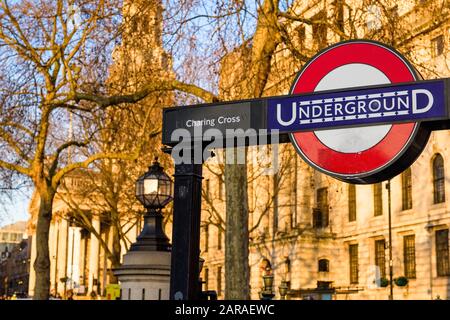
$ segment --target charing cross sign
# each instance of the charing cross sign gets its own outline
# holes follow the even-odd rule
[[[271,143],[290,141],[303,159],[318,170],[343,181],[355,183],[374,183],[391,178],[410,166],[424,149],[432,130],[449,128],[450,108],[448,90],[450,79],[423,80],[410,63],[395,50],[380,43],[366,40],[340,42],[324,50],[311,59],[298,74],[291,88],[290,95],[163,109],[163,144],[173,146],[180,143],[191,144],[199,143],[202,148],[213,140],[216,147],[230,140],[247,145],[267,143],[267,137],[272,137]]]

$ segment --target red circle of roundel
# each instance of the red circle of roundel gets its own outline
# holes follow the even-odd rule
[[[401,153],[415,134],[418,127],[417,123],[404,123],[400,124],[393,124],[386,136],[374,146],[366,150],[355,153],[342,153],[334,150],[323,144],[313,132],[299,132],[291,134],[291,140],[304,158],[314,166],[330,174],[343,177],[363,175],[378,171],[387,166]],[[392,83],[405,82],[417,80],[417,76],[407,63],[393,51],[377,43],[360,41],[354,41],[341,44],[330,48],[321,53],[308,64],[299,74],[290,92],[295,94],[313,92],[321,79],[336,68],[353,63],[367,64],[383,72]]]

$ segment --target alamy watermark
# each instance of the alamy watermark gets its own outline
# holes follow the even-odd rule
[[[172,149],[171,154],[175,164],[202,164],[212,157],[214,157],[217,164],[241,164],[250,163],[263,169],[262,175],[271,175],[278,172],[279,165],[279,161],[278,157],[279,153],[279,130],[274,130],[262,129],[258,130],[251,128],[245,130],[241,128],[231,129],[226,129],[225,134],[219,129],[211,128],[203,131],[202,125],[191,130],[180,128],[173,131],[171,137],[171,141],[180,141]],[[250,149],[245,146],[252,146]],[[221,148],[224,152],[220,152]]]

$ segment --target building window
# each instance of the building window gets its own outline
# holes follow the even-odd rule
[[[284,261],[284,275],[286,279],[288,279],[290,278],[291,268],[291,262],[289,258],[290,257],[286,257]]]
[[[385,256],[385,241],[386,240],[382,239],[380,240],[376,240],[375,243],[375,263],[377,267],[378,265],[380,272],[380,277],[385,279],[386,275]]]
[[[450,276],[449,255],[449,229],[445,229],[436,231],[436,256],[437,276]]]
[[[329,272],[329,260],[327,259],[320,259],[318,262],[318,271],[321,272]]]
[[[443,35],[442,34],[436,37],[431,40],[432,44],[432,55],[433,57],[437,57],[443,54],[444,52],[445,44],[445,40]]]
[[[374,216],[378,216],[382,215],[382,183],[378,183],[373,185],[374,205]]]
[[[402,210],[407,210],[412,208],[412,181],[411,168],[408,168],[403,172],[401,176],[402,184]]]
[[[313,218],[313,228],[321,228],[322,226],[322,214],[320,210],[321,209],[315,208],[314,207],[312,212]]]
[[[209,224],[206,224],[204,227],[205,242],[204,243],[204,252],[208,252],[209,246]]]
[[[313,226],[316,228],[320,228],[327,227],[329,224],[329,215],[328,196],[328,192],[327,188],[321,188],[317,190],[316,196],[317,204],[317,208],[313,208]]]
[[[442,157],[439,153],[434,157],[433,164],[433,187],[434,195],[434,204],[445,202],[445,183],[444,166],[444,162]]]
[[[353,284],[357,284],[358,282],[358,244],[352,244],[350,245],[349,246],[349,251],[350,271],[350,283]]]
[[[223,232],[220,226],[218,228],[217,245],[217,249],[220,250],[222,249],[222,232]]]
[[[204,270],[204,279],[203,279],[205,286],[205,291],[209,290],[208,289],[209,275],[209,270],[210,269],[206,268]]]
[[[317,49],[321,49],[327,46],[327,29],[326,18],[327,20],[326,12],[322,10],[314,16],[311,19],[313,23],[312,27],[313,31],[313,40],[315,45]]]
[[[348,187],[348,205],[349,217],[348,215],[349,222],[355,221],[356,219],[356,186],[353,184],[349,184]]]
[[[404,269],[405,277],[410,278],[415,278],[416,276],[416,271],[415,250],[415,236],[413,235],[407,235],[409,236],[404,236]]]
[[[217,295],[220,296],[222,295],[222,268],[223,267],[219,266],[217,268]]]

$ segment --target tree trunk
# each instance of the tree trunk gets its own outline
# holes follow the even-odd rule
[[[234,300],[246,300],[250,298],[249,285],[249,266],[248,262],[249,248],[248,208],[247,199],[247,166],[244,164],[226,164],[225,169],[226,197],[226,229],[225,240],[227,245],[225,247],[225,299]],[[235,162],[236,161],[238,152],[245,152],[244,148],[233,149]]]
[[[242,164],[226,164],[225,169],[226,201],[225,276],[225,299],[250,299],[250,272],[248,260],[249,252],[248,200],[247,185],[247,167],[246,162]],[[277,30],[277,22],[278,0],[265,0],[258,11],[258,18],[257,27],[253,39],[250,67],[247,72],[247,79],[244,83],[243,97],[233,97],[236,98],[253,98],[262,96],[271,68],[271,59],[281,38]],[[237,157],[236,151],[234,157],[235,161]]]
[[[36,231],[36,258],[33,264],[36,276],[33,300],[49,300],[50,280],[50,269],[49,246],[49,232],[52,215],[52,205],[54,194],[52,194],[48,191],[39,191],[40,197],[39,213],[38,215]]]
[[[118,228],[118,227],[114,222],[111,226],[112,230],[112,255],[110,259],[111,261],[110,283],[112,284],[116,284],[118,283],[118,279],[114,274],[112,271],[114,269],[120,267],[121,246],[120,243],[120,234]]]

